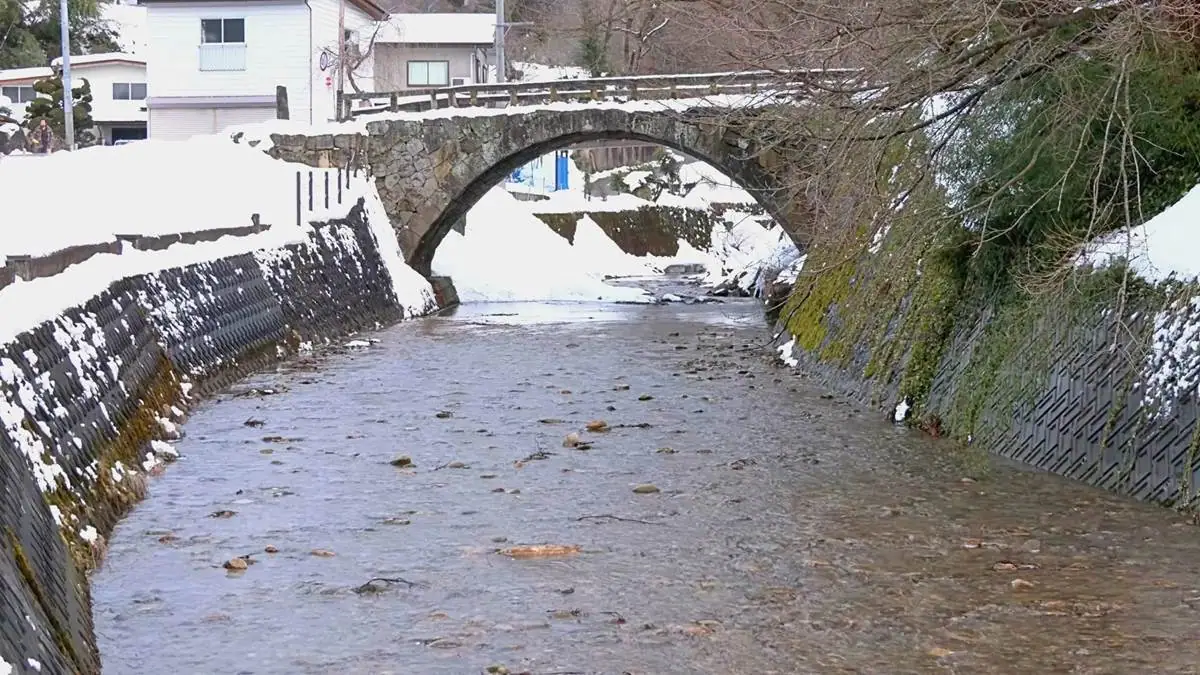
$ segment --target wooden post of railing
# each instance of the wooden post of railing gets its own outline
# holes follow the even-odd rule
[[[551,83],[550,87],[549,102],[559,102],[558,90],[557,86]]]
[[[593,84],[590,88],[590,97],[592,101],[597,101],[600,97],[596,86]]]
[[[752,80],[750,90],[751,94],[758,94],[758,80]]]
[[[519,102],[518,95],[518,91],[516,86],[511,86],[509,88],[510,102],[509,100],[511,106],[516,106]]]
[[[457,91],[453,90],[448,90],[447,95],[448,107],[454,108],[458,107]]]
[[[710,95],[717,95],[719,92],[719,86],[715,80],[710,83],[709,90]]]
[[[438,109],[439,106],[436,91],[431,91],[430,93],[431,105],[431,109]]]
[[[478,107],[478,93],[476,90],[472,89],[469,94],[469,101],[471,107]]]
[[[398,101],[398,92],[391,92],[389,95],[389,112],[398,112],[399,108]]]
[[[678,98],[678,94],[676,85],[673,81],[669,87],[670,98],[674,99]]]
[[[636,81],[634,81],[630,84],[629,91],[629,96],[630,100],[638,100],[638,86]]]

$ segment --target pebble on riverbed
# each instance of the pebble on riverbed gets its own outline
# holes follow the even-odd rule
[[[401,455],[390,461],[390,465],[397,467],[413,467],[413,462],[410,456],[405,455]]]
[[[633,488],[633,492],[637,494],[651,494],[660,492],[659,488],[653,484],[639,484]]]

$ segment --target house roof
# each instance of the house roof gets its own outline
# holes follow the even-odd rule
[[[362,11],[372,20],[379,21],[385,20],[388,16],[388,12],[373,0],[346,0],[347,4],[355,7]],[[230,0],[137,0],[138,5],[145,5],[163,3],[190,2],[219,2],[228,3]],[[245,3],[253,2],[256,0],[240,0]]]
[[[132,54],[117,52],[110,53],[102,53],[71,56],[71,67],[79,67],[115,63],[125,63],[131,65],[146,66],[146,58]],[[52,61],[52,66],[60,66],[63,58],[59,57]]]
[[[376,42],[403,44],[487,45],[493,44],[495,35],[495,14],[473,13],[405,13],[392,15],[376,38]]]
[[[44,67],[34,67],[0,70],[0,83],[7,84],[41,80],[54,74],[51,68],[43,66]]]

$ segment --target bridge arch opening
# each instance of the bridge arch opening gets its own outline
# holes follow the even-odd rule
[[[454,188],[446,194],[444,204],[426,224],[416,222],[408,232],[400,232],[402,242],[408,238],[408,262],[416,271],[427,276],[431,275],[434,255],[442,241],[488,191],[502,184],[507,176],[536,159],[563,149],[575,149],[582,145],[607,141],[634,142],[666,148],[713,167],[735,185],[747,191],[769,216],[786,231],[802,251],[803,245],[790,221],[794,216],[793,192],[783,185],[757,157],[721,133],[697,133],[693,128],[681,133],[647,133],[623,125],[619,128],[584,128],[524,142],[520,130],[505,129],[505,139],[498,144],[513,148],[496,161],[468,161],[450,170],[451,175],[444,183]]]

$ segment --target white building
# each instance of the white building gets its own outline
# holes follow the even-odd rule
[[[146,114],[143,109],[147,91],[146,64],[141,57],[121,52],[72,56],[71,61],[73,87],[80,87],[85,79],[90,83],[92,98],[92,117],[96,125],[97,137],[106,145],[118,140],[134,140],[146,137]],[[51,67],[35,67],[0,71],[0,94],[11,101],[12,116],[19,120],[24,120],[28,103],[38,96],[33,89],[34,82],[56,76]],[[55,68],[61,64],[61,58],[53,61]]]
[[[290,119],[312,123],[335,119],[336,111],[339,0],[139,0],[147,9],[148,112],[150,136],[157,139],[182,139],[196,134],[215,133],[237,124],[258,122],[276,118],[276,87],[286,87]],[[388,14],[372,0],[344,0],[344,23],[347,34],[348,70],[360,88],[371,91],[373,59],[370,49],[378,22],[386,20]]]
[[[375,43],[375,83],[380,92],[486,83],[489,67],[494,61],[495,14],[455,13],[431,13],[427,14],[394,14],[378,34]]]

